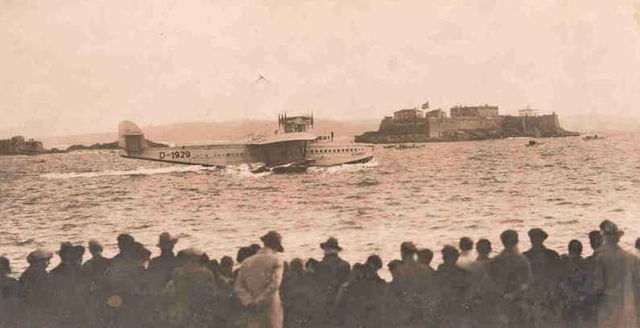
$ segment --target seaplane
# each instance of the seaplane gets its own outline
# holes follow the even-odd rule
[[[290,117],[285,113],[278,116],[278,128],[273,135],[254,137],[242,142],[201,145],[169,146],[160,146],[147,140],[142,131],[136,124],[130,121],[122,121],[119,125],[119,138],[120,156],[128,158],[173,163],[219,167],[236,166],[244,164],[248,165],[250,171],[256,173],[270,171],[276,173],[303,172],[309,167],[324,167],[369,162],[373,157],[374,146],[354,143],[335,143],[333,131],[330,135],[319,135],[313,132],[314,124],[313,115],[294,116]]]

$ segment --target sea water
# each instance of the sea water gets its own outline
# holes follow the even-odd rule
[[[341,255],[351,262],[364,261],[369,254],[379,254],[385,262],[399,257],[399,244],[405,240],[436,251],[434,262],[440,262],[439,250],[446,244],[456,245],[459,237],[488,238],[499,251],[499,233],[507,228],[520,231],[521,249],[528,248],[527,230],[539,226],[549,233],[547,244],[563,254],[570,239],[580,239],[589,253],[587,234],[604,219],[614,220],[626,231],[622,244],[629,249],[640,234],[640,135],[619,134],[603,140],[585,141],[578,137],[541,139],[542,145],[527,147],[528,139],[509,139],[472,142],[433,143],[421,148],[395,149],[376,147],[374,160],[370,163],[323,168],[312,168],[301,174],[253,174],[244,166],[221,169],[151,162],[122,158],[114,151],[86,151],[35,156],[0,156],[0,254],[9,257],[18,273],[26,267],[26,254],[39,247],[57,250],[62,241],[86,244],[92,237],[103,242],[108,256],[116,253],[115,240],[119,233],[128,232],[157,254],[157,236],[166,231],[180,237],[177,248],[198,247],[214,258],[235,254],[239,247],[258,242],[260,236],[269,230],[278,230],[284,237],[285,258],[322,257],[319,244],[330,236],[337,237],[344,250]]]

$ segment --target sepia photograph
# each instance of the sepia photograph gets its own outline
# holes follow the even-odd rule
[[[0,328],[640,328],[640,0],[131,0],[0,0]]]

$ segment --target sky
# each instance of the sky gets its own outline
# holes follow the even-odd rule
[[[528,106],[563,116],[582,115],[611,115],[640,117],[640,0],[402,0],[335,0],[122,0],[100,1],[60,0],[0,0],[0,137],[20,134],[36,137],[115,131],[120,120],[130,119],[144,126],[181,122],[218,121],[242,119],[276,119],[279,112],[298,113],[310,112],[325,119],[380,119],[396,110],[418,106],[429,100],[431,107],[447,109],[453,105],[496,104],[505,114]]]

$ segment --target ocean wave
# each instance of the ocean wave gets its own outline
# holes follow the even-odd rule
[[[224,168],[220,171],[222,174],[238,178],[251,178],[262,177],[267,176],[272,174],[272,172],[268,171],[257,173],[252,173],[249,165],[245,164],[241,164],[236,166],[228,166]]]
[[[325,167],[309,167],[308,172],[312,173],[329,174],[333,174],[343,172],[354,172],[366,170],[376,167],[380,164],[375,160],[375,159],[365,163],[351,164],[344,164],[335,166]]]
[[[193,172],[217,170],[216,168],[197,165],[178,165],[174,166],[157,168],[147,168],[141,167],[134,170],[108,170],[89,172],[52,173],[40,175],[40,177],[50,179],[62,179],[83,178],[87,178],[107,176],[145,175],[163,174],[179,172]]]

